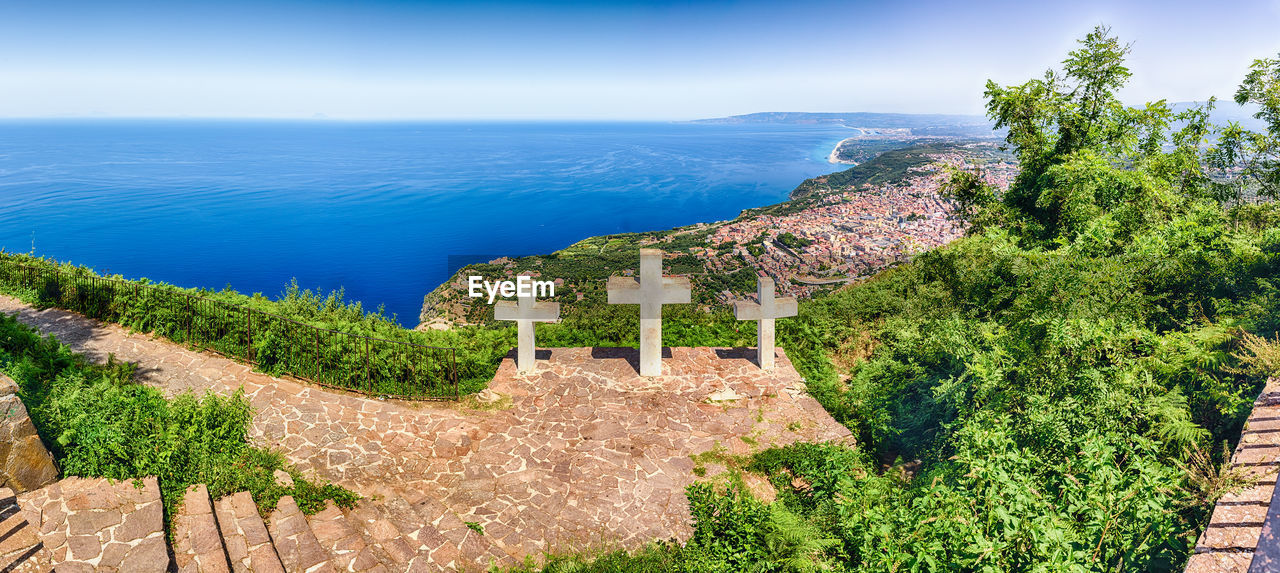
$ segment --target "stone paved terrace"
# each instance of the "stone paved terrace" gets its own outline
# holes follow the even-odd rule
[[[1242,432],[1240,441],[1232,457],[1231,466],[1242,470],[1250,480],[1249,485],[1239,492],[1222,497],[1217,503],[1209,524],[1199,538],[1186,569],[1186,573],[1256,573],[1280,571],[1280,536],[1280,516],[1276,510],[1280,500],[1276,498],[1277,470],[1280,466],[1280,379],[1271,378],[1258,398]]]
[[[164,573],[170,562],[165,538],[163,508],[157,480],[153,476],[136,483],[132,480],[114,482],[101,478],[72,478],[63,480],[48,487],[18,495],[18,501],[27,523],[39,532],[43,545],[52,555],[52,560],[58,572],[93,572]]]
[[[304,472],[312,472],[384,503],[387,516],[398,510],[389,501],[407,502],[416,508],[441,507],[450,514],[435,520],[439,529],[459,519],[481,523],[485,540],[512,557],[601,546],[633,548],[653,539],[684,538],[690,533],[684,487],[695,480],[693,456],[719,446],[734,454],[797,441],[852,440],[849,431],[831,418],[816,401],[802,392],[803,383],[785,355],[779,351],[775,373],[763,373],[751,360],[752,351],[700,348],[670,348],[664,376],[650,379],[639,377],[637,350],[576,348],[539,350],[540,369],[530,376],[517,376],[511,356],[503,361],[490,388],[505,397],[496,408],[470,408],[463,404],[412,404],[370,399],[252,372],[246,365],[55,309],[37,311],[12,298],[0,296],[0,312],[13,314],[99,362],[111,355],[140,365],[139,377],[171,394],[187,389],[228,393],[243,387],[257,411],[251,433],[260,444],[279,449]],[[708,403],[709,394],[727,388],[742,397],[727,403]]]

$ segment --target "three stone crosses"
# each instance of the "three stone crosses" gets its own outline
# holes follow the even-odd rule
[[[691,286],[688,278],[662,276],[663,251],[657,249],[640,249],[639,278],[611,277],[607,284],[607,303],[612,304],[636,304],[640,306],[640,375],[647,377],[660,376],[662,372],[661,353],[662,347],[661,313],[663,304],[686,304],[691,302]],[[774,319],[797,315],[797,300],[792,297],[776,298],[773,279],[761,276],[758,280],[758,303],[739,301],[733,306],[736,320],[757,320],[757,361],[762,370],[774,369]],[[495,320],[516,320],[518,329],[517,370],[522,373],[532,372],[535,364],[535,343],[534,322],[559,322],[559,302],[538,301],[531,295],[517,297],[517,301],[498,301],[495,306]]]

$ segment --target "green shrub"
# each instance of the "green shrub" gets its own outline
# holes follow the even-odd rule
[[[988,111],[1021,164],[1020,173],[1007,191],[988,190],[977,176],[953,181],[970,234],[869,280],[801,304],[799,316],[778,324],[780,340],[815,398],[858,437],[858,448],[803,443],[757,453],[746,468],[767,475],[779,492],[777,503],[762,505],[732,484],[724,491],[703,483],[688,488],[694,536],[676,552],[678,571],[770,571],[811,566],[850,571],[1178,571],[1183,568],[1216,498],[1241,480],[1223,467],[1258,392],[1279,361],[1273,342],[1280,327],[1280,238],[1275,205],[1242,205],[1251,188],[1264,198],[1280,196],[1280,163],[1275,162],[1280,101],[1265,96],[1278,90],[1280,60],[1257,60],[1235,99],[1257,104],[1271,128],[1266,134],[1209,126],[1207,108],[1175,113],[1163,102],[1126,108],[1115,94],[1128,78],[1124,45],[1099,27],[1064,62],[1066,69],[1016,86],[987,85]],[[732,340],[731,332],[710,319],[683,329]]]
[[[324,296],[290,284],[276,301],[260,295],[247,296],[228,289],[221,291],[180,288],[144,280],[128,281],[120,277],[101,277],[90,269],[26,255],[0,253],[0,290],[39,307],[59,307],[210,350],[255,364],[259,370],[275,375],[290,374],[325,384],[377,395],[438,398],[454,396],[454,356],[457,360],[458,393],[483,390],[497,365],[496,349],[482,344],[479,335],[462,349],[447,347],[459,339],[446,333],[407,331],[379,310],[367,314],[359,302],[347,303],[341,290]]]
[[[168,401],[159,390],[134,381],[134,365],[119,363],[112,358],[104,365],[92,365],[50,337],[43,337],[11,316],[0,315],[0,368],[18,382],[21,396],[37,429],[66,476],[103,477],[119,480],[157,475],[168,519],[179,507],[187,487],[204,482],[214,499],[240,491],[250,491],[264,516],[272,510],[282,495],[293,495],[305,513],[320,511],[328,499],[344,507],[354,507],[356,494],[335,485],[313,483],[288,468],[281,454],[249,445],[248,430],[253,413],[246,398],[240,392],[224,397],[211,393],[198,397],[188,391]],[[287,488],[278,485],[273,473],[284,468],[294,476],[294,486]]]

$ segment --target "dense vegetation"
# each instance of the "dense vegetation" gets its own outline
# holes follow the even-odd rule
[[[800,318],[779,323],[782,344],[806,376],[813,396],[860,437],[859,448],[809,443],[761,452],[734,465],[768,476],[780,493],[776,503],[760,503],[732,479],[688,489],[695,532],[686,545],[656,544],[634,554],[552,558],[543,571],[700,571],[1175,571],[1182,567],[1215,499],[1240,481],[1222,466],[1263,381],[1280,363],[1280,298],[1280,208],[1247,198],[1275,198],[1280,180],[1280,60],[1258,60],[1235,99],[1259,105],[1270,129],[1264,134],[1208,125],[1205,108],[1175,114],[1161,101],[1138,108],[1123,106],[1114,95],[1130,75],[1122,63],[1128,48],[1101,28],[1088,35],[1057,71],[1018,86],[987,85],[988,109],[1023,168],[1005,194],[986,187],[971,173],[956,173],[948,188],[972,226],[970,236],[850,288],[802,305]]]
[[[1257,104],[1268,131],[1209,125],[1205,108],[1174,112],[1162,102],[1127,108],[1114,95],[1130,76],[1122,62],[1128,48],[1098,29],[1066,60],[1063,70],[1017,86],[987,85],[988,110],[1023,169],[1007,193],[987,188],[973,173],[957,172],[948,186],[971,235],[864,282],[802,304],[799,317],[778,323],[780,342],[807,380],[811,394],[859,436],[859,446],[798,445],[732,461],[736,471],[765,474],[779,490],[778,501],[765,505],[731,477],[688,489],[695,535],[685,544],[655,544],[633,554],[552,558],[542,569],[554,571],[1173,571],[1183,564],[1214,500],[1237,481],[1221,467],[1262,382],[1280,363],[1280,301],[1280,210],[1270,200],[1280,195],[1280,60],[1258,60],[1236,95],[1237,102]],[[322,297],[294,288],[277,301],[228,293],[203,293],[246,301],[300,320],[460,348],[459,361],[476,389],[513,344],[513,328],[488,325],[425,333],[401,333],[394,323],[333,296]],[[636,307],[574,303],[560,324],[538,326],[540,343],[547,346],[635,345],[638,331]],[[678,306],[665,311],[664,344],[751,346],[755,334],[725,312]],[[678,233],[607,237],[576,244],[577,250],[543,260],[582,273],[601,272],[592,256],[615,255],[632,267],[639,240],[700,241],[703,229],[685,228]],[[680,272],[685,261],[669,261],[668,272]],[[45,425],[45,439],[65,433]],[[58,379],[54,371],[25,379]]]
[[[776,239],[778,242],[792,249],[801,249],[810,245],[815,241],[807,239],[800,238],[789,232],[785,232],[778,235]]]
[[[451,278],[424,297],[421,323],[437,321],[477,324],[492,323],[492,310],[484,300],[477,301],[467,296],[465,278],[471,275],[501,280],[524,272],[563,280],[554,300],[577,307],[589,307],[594,312],[606,305],[605,286],[607,278],[636,268],[639,248],[661,248],[667,253],[666,272],[688,276],[692,287],[692,302],[707,311],[725,307],[726,295],[740,298],[755,293],[755,268],[743,257],[732,254],[739,245],[756,258],[765,254],[765,233],[740,243],[729,241],[713,245],[708,240],[725,222],[714,222],[656,231],[616,234],[587,238],[551,254],[504,258],[470,264],[458,269]],[[829,195],[900,183],[909,177],[913,169],[927,167],[936,162],[939,154],[956,153],[977,164],[1009,158],[990,140],[912,141],[868,139],[849,143],[874,158],[853,168],[804,181],[782,203],[743,210],[734,222],[765,216],[797,215],[832,200]],[[797,250],[811,243],[788,232],[779,237],[780,243]],[[714,250],[719,260],[713,265],[694,254],[703,249]],[[816,287],[822,293],[827,287]]]
[[[252,413],[247,399],[239,393],[225,397],[209,394],[199,398],[189,392],[167,401],[160,391],[134,381],[134,366],[111,361],[104,365],[90,364],[51,337],[43,337],[11,316],[0,315],[0,369],[18,383],[21,397],[37,429],[57,461],[64,476],[105,477],[119,480],[157,475],[163,498],[167,523],[181,504],[185,488],[198,483],[206,484],[213,499],[240,491],[250,491],[264,516],[272,510],[283,495],[292,495],[307,514],[321,510],[328,499],[350,508],[357,498],[352,492],[331,484],[311,482],[286,465],[281,454],[250,445],[247,434]],[[287,489],[276,482],[272,472],[283,469],[290,473],[295,484]]]
[[[465,338],[450,332],[418,332],[404,329],[379,309],[367,313],[359,302],[348,302],[341,291],[325,294],[304,290],[293,283],[274,301],[258,293],[250,297],[227,288],[221,291],[182,288],[144,279],[131,281],[119,276],[100,276],[91,269],[23,254],[0,253],[0,291],[40,307],[60,307],[180,342],[215,350],[228,356],[252,360],[260,370],[275,375],[293,374],[333,386],[375,394],[436,397],[452,397],[456,390],[450,381],[453,353],[456,348],[459,391],[464,394],[481,390],[492,377],[496,362],[509,346],[502,334],[471,333]],[[405,346],[396,341],[444,349]]]
[[[834,156],[841,161],[859,164],[870,160],[888,151],[910,147],[917,144],[929,142],[933,140],[921,138],[911,138],[903,136],[890,137],[878,136],[856,137],[842,141],[833,152]],[[937,128],[950,132],[970,132],[969,137],[990,135],[989,126],[985,128],[978,128],[979,131],[985,129],[986,133],[973,134],[974,128]],[[959,133],[954,133],[955,140],[965,137]]]
[[[557,287],[554,299],[568,305],[606,312],[606,282],[609,277],[637,267],[640,248],[660,248],[670,257],[664,263],[665,272],[689,276],[692,284],[692,302],[704,308],[719,306],[717,294],[724,290],[740,293],[754,292],[755,286],[755,271],[742,257],[733,257],[731,265],[738,265],[716,273],[709,273],[704,263],[689,251],[709,247],[708,238],[716,228],[702,224],[662,231],[610,235],[587,238],[552,254],[527,256],[468,265],[459,270],[451,280],[439,286],[424,298],[423,321],[445,316],[472,324],[493,323],[492,309],[485,299],[472,299],[466,295],[465,276],[480,276],[490,279],[502,279],[524,271],[563,280],[563,284]]]

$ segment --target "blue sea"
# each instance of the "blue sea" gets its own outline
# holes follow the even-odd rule
[[[449,256],[549,253],[592,235],[649,230],[734,218],[741,209],[780,202],[802,179],[837,170],[825,160],[834,145],[852,132],[842,127],[661,123],[375,123],[322,121],[41,120],[0,122],[0,247],[12,252],[30,252],[133,278],[143,276],[184,286],[234,289],[277,297],[295,277],[304,288],[339,289],[371,309],[382,305],[405,326],[415,326],[423,296],[449,277]]]

